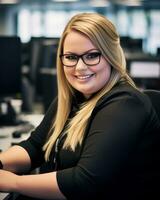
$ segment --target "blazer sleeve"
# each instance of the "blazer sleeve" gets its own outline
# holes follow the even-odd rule
[[[19,145],[25,149],[29,155],[31,160],[31,168],[33,169],[39,166],[44,160],[44,153],[42,149],[47,137],[51,126],[53,122],[54,117],[56,113],[57,105],[57,99],[56,100],[55,98],[49,107],[45,115],[40,124],[36,128],[33,132],[32,130],[30,137],[27,140],[23,141],[18,144]]]
[[[149,120],[149,112],[151,111],[146,109],[146,105],[140,99],[130,96],[126,96],[126,97],[114,99],[114,100],[109,102],[96,113],[91,122],[88,134],[84,142],[84,147],[79,161],[75,167],[70,168],[62,170],[57,172],[57,179],[59,187],[63,194],[69,199],[89,199],[93,198],[96,193],[104,188],[109,191],[111,184],[118,176],[122,171],[126,165],[127,160],[136,147],[136,145],[143,137],[145,127]]]

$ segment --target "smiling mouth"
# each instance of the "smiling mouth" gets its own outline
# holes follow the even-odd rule
[[[93,76],[95,75],[93,74],[89,74],[91,75],[82,75],[74,76],[78,79],[81,80],[85,80],[92,77]]]

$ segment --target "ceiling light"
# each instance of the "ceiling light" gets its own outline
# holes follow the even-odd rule
[[[107,1],[105,0],[91,0],[90,3],[91,6],[96,7],[107,7],[111,4]]]
[[[116,1],[118,4],[126,6],[141,6],[141,1],[139,0],[124,0],[122,1],[118,2],[120,1]]]
[[[0,4],[15,4],[19,2],[19,0],[0,0]]]
[[[65,2],[63,3],[68,2],[77,2],[79,0],[53,0],[51,1],[58,2]]]

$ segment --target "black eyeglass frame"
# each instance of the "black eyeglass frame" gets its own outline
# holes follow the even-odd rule
[[[98,65],[99,64],[101,59],[102,53],[98,51],[99,52],[89,52],[79,55],[72,53],[74,54],[70,53],[72,54],[62,54],[60,55],[60,59],[63,65],[67,67],[75,67],[77,64],[80,58],[81,58],[85,65],[86,63],[87,66],[91,66]],[[87,64],[84,59],[84,56],[88,54],[92,54],[90,53],[96,53],[97,54],[99,59],[97,63],[95,64]],[[67,55],[73,55],[77,57],[76,64],[72,65],[67,65],[63,63],[63,57]]]

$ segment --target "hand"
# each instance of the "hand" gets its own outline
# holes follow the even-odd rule
[[[19,176],[11,172],[3,170],[0,170],[0,191],[3,192],[14,192],[16,187],[16,181],[18,177]]]

